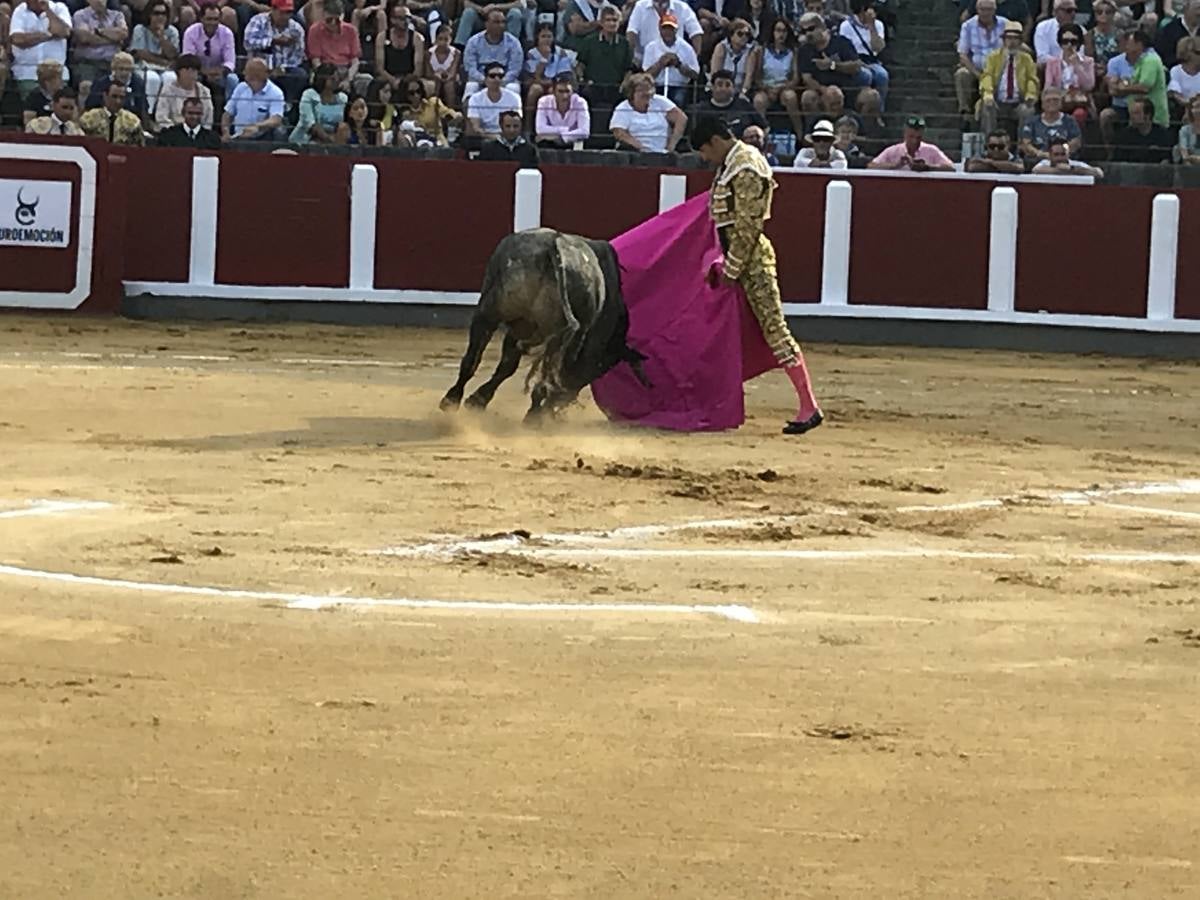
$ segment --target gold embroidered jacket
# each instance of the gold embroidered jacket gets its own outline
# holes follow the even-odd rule
[[[106,109],[102,107],[86,111],[80,118],[80,126],[86,135],[103,138],[116,144],[135,145],[144,145],[144,135],[141,120],[137,115],[126,109],[120,110],[110,125],[110,115]]]
[[[764,223],[770,216],[773,191],[777,186],[765,157],[755,148],[740,141],[736,141],[716,174],[710,197],[710,213],[717,228],[725,254],[725,274],[732,279],[739,278],[762,233]]]

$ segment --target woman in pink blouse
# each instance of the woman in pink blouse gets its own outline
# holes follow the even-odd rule
[[[1092,95],[1095,88],[1095,62],[1085,53],[1083,29],[1072,22],[1059,28],[1058,42],[1062,50],[1061,58],[1052,58],[1047,61],[1044,78],[1044,87],[1059,87],[1065,92],[1063,109],[1075,118],[1082,130],[1089,116],[1096,116],[1095,106]]]
[[[554,79],[553,92],[539,98],[536,109],[535,134],[537,143],[561,147],[571,145],[575,142],[588,140],[590,133],[590,113],[587,101],[574,91],[571,74],[563,73]]]

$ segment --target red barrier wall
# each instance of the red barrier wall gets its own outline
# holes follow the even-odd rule
[[[880,178],[856,182],[853,201],[849,295],[851,304],[978,309],[986,309],[990,204],[993,182],[916,180]]]
[[[1020,197],[1017,259],[1016,307],[1017,311],[1136,316],[1145,316],[1149,258],[1148,249],[1152,199],[1158,191],[1146,188],[1092,186],[1086,189],[1062,185],[1022,186]]]
[[[345,286],[349,276],[349,181],[353,160],[344,157],[282,156],[259,154],[227,154],[221,158],[216,278],[219,283],[258,285],[299,285],[321,287]]]
[[[543,179],[542,222],[545,226],[598,239],[611,239],[657,214],[661,170],[602,166],[547,166],[542,169]]]
[[[177,150],[153,148],[126,154],[130,188],[126,196],[126,254],[125,281],[188,281],[193,154]]]
[[[219,284],[345,288],[349,280],[350,172],[356,162],[374,164],[379,174],[374,285],[380,290],[477,291],[491,248],[512,228],[514,167],[476,162],[226,153],[220,156],[216,277]],[[991,181],[854,178],[849,296],[853,304],[986,309]],[[1149,227],[1154,189],[1052,185],[1030,179],[1015,185],[1020,195],[1016,304],[1018,310],[1142,317],[1145,312]],[[125,281],[183,283],[188,280],[192,155],[186,151],[125,148]],[[603,238],[612,238],[657,212],[660,170],[601,166],[547,166],[543,171],[542,221],[548,226]],[[782,292],[786,300],[815,302],[819,296],[827,176],[783,174],[768,233],[777,247]],[[0,269],[17,289],[68,289],[77,232],[68,251],[0,249]],[[1189,249],[1200,245],[1200,192],[1183,192],[1177,301],[1180,318],[1200,318],[1200,271],[1190,265]],[[62,163],[4,161],[4,170],[34,178],[63,168]],[[708,189],[710,172],[685,172],[689,196]],[[83,141],[105,172],[106,145]],[[54,263],[28,265],[30,252],[57,255]]]
[[[0,178],[70,181],[72,185],[72,209],[70,239],[67,248],[0,246],[0,273],[3,273],[1,288],[12,291],[69,292],[74,288],[80,230],[79,216],[81,179],[79,167],[71,163],[12,159],[0,159]],[[22,200],[30,199],[27,193]]]
[[[1178,241],[1179,253],[1177,263],[1176,305],[1177,318],[1200,319],[1200,268],[1197,264],[1196,254],[1200,249],[1200,191],[1178,192],[1181,199],[1181,217]]]
[[[513,229],[513,166],[500,163],[461,163],[453,161],[372,160],[379,170],[379,185],[376,242],[376,284],[377,288],[449,291],[479,291],[487,259],[498,241]],[[348,195],[344,195],[345,219],[348,223]]]

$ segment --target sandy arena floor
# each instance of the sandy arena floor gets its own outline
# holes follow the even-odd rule
[[[615,429],[587,402],[543,434],[522,429],[519,382],[507,384],[485,418],[435,412],[466,339],[448,332],[0,319],[0,799],[0,898],[42,898],[881,898],[1200,897],[1200,703],[1200,366],[1105,359],[814,346],[808,355],[830,422],[803,440],[778,436],[791,390],[777,373],[748,386],[749,423],[736,433],[682,436]]]

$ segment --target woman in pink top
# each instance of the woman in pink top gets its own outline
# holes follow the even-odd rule
[[[1092,95],[1095,88],[1095,62],[1085,54],[1083,30],[1078,25],[1071,23],[1059,28],[1058,42],[1062,50],[1062,57],[1047,60],[1044,78],[1044,87],[1061,87],[1065,93],[1063,109],[1076,118],[1081,129],[1085,126],[1089,115],[1095,116],[1095,107]]]
[[[571,75],[564,73],[555,78],[553,92],[540,98],[537,105],[535,131],[537,143],[560,147],[587,140],[590,135],[590,113],[587,101],[574,92]]]

